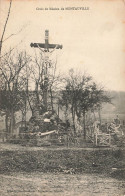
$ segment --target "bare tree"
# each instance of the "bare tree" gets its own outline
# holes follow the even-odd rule
[[[43,51],[39,54],[41,55],[37,55],[35,52],[35,55],[32,60],[33,63],[31,69],[31,78],[35,85],[34,96],[35,94],[35,101],[34,99],[35,105],[35,110],[38,106],[38,109],[41,108],[41,112],[45,113],[45,108],[43,107],[47,104],[45,102],[47,101],[48,103],[48,107],[51,107],[52,111],[54,110],[54,105],[55,89],[57,90],[57,85],[59,78],[59,74],[57,77],[56,74],[56,69],[57,61],[53,61],[48,58],[45,57],[44,51]],[[46,73],[47,71],[47,75]]]
[[[71,111],[72,117],[73,126],[74,130],[74,134],[76,134],[76,128],[75,124],[76,120],[80,121],[81,117],[83,118],[83,122],[84,138],[86,138],[86,114],[89,110],[90,111],[101,109],[102,102],[103,103],[109,103],[111,102],[111,98],[107,95],[106,95],[104,90],[103,88],[99,88],[95,82],[94,83],[91,76],[81,75],[82,76],[75,74],[73,70],[70,70],[68,78],[66,78],[66,81],[65,88],[62,92],[62,95],[60,103],[65,107],[67,111]]]
[[[13,47],[8,50],[10,51],[4,51],[4,54],[2,54],[3,43],[9,39],[13,36],[15,36],[22,32],[23,30],[28,24],[24,24],[17,32],[12,33],[7,37],[5,37],[6,32],[8,23],[10,17],[12,6],[12,1],[14,0],[10,0],[8,1],[9,5],[7,12],[7,16],[4,23],[3,27],[3,31],[1,30],[0,45],[0,61],[1,59],[2,58],[12,51],[16,48],[17,48],[18,45],[21,44],[22,40],[17,44]]]
[[[0,99],[0,110],[4,112],[6,117],[6,131],[10,133],[10,135],[13,131],[14,126],[15,122],[15,112],[20,110],[23,106],[24,108],[24,101],[23,103],[24,97],[24,91],[25,81],[23,75],[24,77],[24,70],[25,66],[29,63],[30,59],[30,57],[25,53],[27,52],[22,52],[15,55],[15,53],[10,52],[1,60],[0,75],[0,92],[1,90]]]
[[[2,34],[0,41],[0,57],[1,55],[2,47],[4,36],[6,31],[7,25],[9,19],[10,13],[12,2],[12,0],[10,0],[8,11],[6,20],[4,26]]]
[[[31,98],[31,102],[28,98],[28,101],[30,106],[31,112],[32,110],[32,115],[34,115],[34,108],[35,110],[40,108],[41,105],[42,107],[43,101],[43,92],[44,88],[43,90],[44,82],[44,73],[43,75],[44,69],[44,62],[42,54],[41,54],[38,56],[35,52],[35,56],[32,59],[32,64],[30,68],[29,67],[30,71],[31,75],[30,74],[31,83],[33,84],[34,88],[34,90],[32,87],[33,92],[31,97],[30,95],[29,98]]]

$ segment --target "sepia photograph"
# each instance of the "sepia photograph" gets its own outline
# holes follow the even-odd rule
[[[125,0],[26,0],[0,0],[0,196],[125,196]]]

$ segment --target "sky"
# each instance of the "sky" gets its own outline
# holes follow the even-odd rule
[[[45,29],[49,29],[49,42],[63,45],[63,50],[54,51],[57,57],[57,68],[65,74],[71,68],[82,73],[86,72],[92,76],[96,82],[103,85],[108,90],[125,91],[125,35],[125,4],[123,0],[114,0],[110,1],[106,0],[93,0],[89,1],[77,0],[75,1],[67,0],[50,1],[40,0],[13,0],[11,11],[4,39],[8,37],[12,34],[16,34],[7,39],[3,44],[2,52],[9,50],[9,48],[17,47],[18,50],[26,50],[29,54],[33,55],[34,49],[30,47],[30,43],[33,42],[44,43]],[[9,4],[9,0],[0,0],[0,18],[2,17],[0,25],[1,33],[7,15],[7,11]],[[90,10],[66,10],[67,7],[74,7],[76,8],[83,7]],[[57,8],[60,10],[50,10],[50,8]],[[44,9],[48,7],[48,11]],[[60,9],[64,7],[64,11]]]

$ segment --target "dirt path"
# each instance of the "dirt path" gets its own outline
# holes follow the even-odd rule
[[[52,173],[45,174],[41,173],[23,174],[13,173],[10,175],[0,175],[0,185],[1,189],[0,191],[0,195],[5,196],[15,196],[19,195],[20,196],[28,195],[37,196],[35,195],[44,196],[52,195],[55,196],[87,196],[124,196],[125,194],[125,182],[123,181],[119,181],[115,179],[111,178],[107,178],[100,175],[74,175],[66,174],[68,175],[60,174],[50,174]]]

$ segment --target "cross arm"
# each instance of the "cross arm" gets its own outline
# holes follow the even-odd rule
[[[46,48],[47,47],[49,49],[53,49],[54,48],[58,49],[62,49],[63,46],[58,44],[48,44],[48,45],[41,43],[31,43],[30,45],[31,47],[35,47]]]
[[[45,48],[45,44],[39,43],[31,43],[30,46],[33,47],[38,47],[39,46],[41,48]]]
[[[63,46],[58,44],[49,44],[48,46],[51,50],[51,48],[62,49]]]

